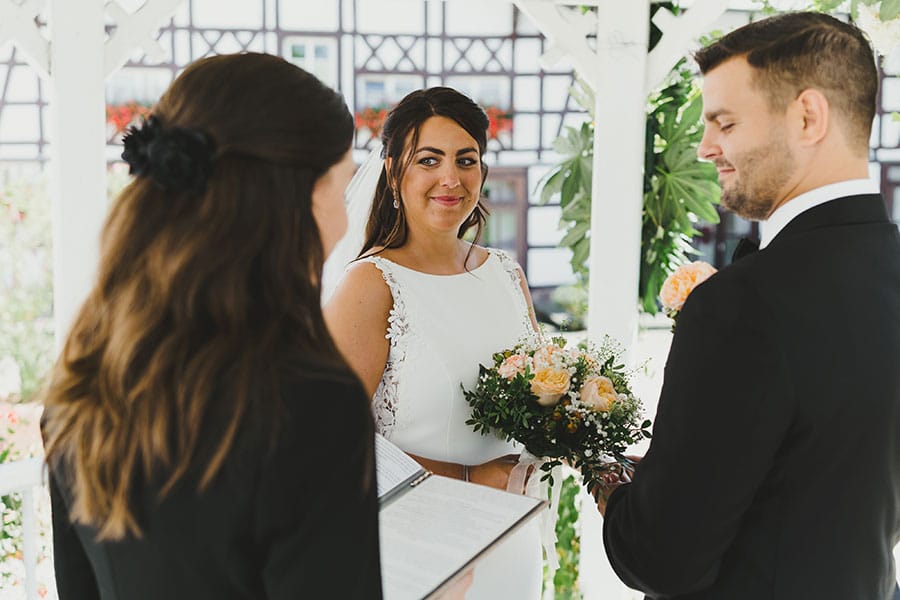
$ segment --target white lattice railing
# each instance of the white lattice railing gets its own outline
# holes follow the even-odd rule
[[[0,497],[14,492],[22,495],[21,515],[23,544],[23,558],[25,573],[25,596],[27,600],[39,600],[37,570],[39,547],[39,537],[37,515],[37,496],[45,482],[42,458],[32,458],[9,463],[0,464]]]

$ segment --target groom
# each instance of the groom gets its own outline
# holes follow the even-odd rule
[[[695,55],[704,76],[703,94],[706,129],[698,154],[718,166],[723,205],[745,218],[763,221],[760,251],[740,259],[695,289],[682,310],[671,348],[651,446],[629,483],[611,483],[601,490],[600,510],[605,512],[604,538],[609,560],[622,581],[652,597],[731,600],[885,600],[894,597],[896,583],[892,550],[900,539],[900,235],[887,216],[877,185],[868,179],[868,142],[876,104],[877,72],[870,45],[856,28],[823,14],[793,12],[743,26]]]

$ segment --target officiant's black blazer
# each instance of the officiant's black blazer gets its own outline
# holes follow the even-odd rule
[[[381,599],[372,419],[368,401],[357,379],[323,372],[321,376],[284,385],[284,408],[276,436],[269,420],[259,427],[250,411],[229,458],[212,485],[202,493],[195,491],[201,469],[196,469],[163,500],[158,499],[159,486],[148,482],[137,486],[133,498],[144,537],[115,542],[97,542],[95,529],[71,523],[67,512],[72,500],[67,474],[57,466],[50,473],[56,579],[60,600],[284,600],[336,598],[362,600]],[[206,452],[220,439],[214,423],[227,423],[227,414],[209,426]]]
[[[677,322],[649,450],[630,484],[619,487],[610,497],[603,529],[608,558],[622,581],[652,597],[729,600],[884,600],[892,597],[895,586],[893,547],[900,539],[900,233],[888,220],[882,199],[875,194],[837,199],[806,211],[791,221],[767,248],[735,262],[698,287],[688,299]]]

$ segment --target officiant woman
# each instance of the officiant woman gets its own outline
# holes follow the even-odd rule
[[[260,53],[205,58],[189,66],[163,95],[149,119],[126,136],[124,157],[135,177],[114,202],[104,228],[97,279],[73,325],[46,392],[43,431],[50,473],[56,574],[60,600],[228,599],[381,598],[373,465],[373,425],[366,394],[337,351],[325,327],[320,307],[320,280],[323,261],[347,225],[342,193],[355,168],[349,153],[354,124],[342,98],[311,75],[281,59]]]

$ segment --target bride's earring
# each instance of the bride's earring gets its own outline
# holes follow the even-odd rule
[[[399,209],[400,207],[399,193],[395,188],[393,191],[394,200],[393,201],[393,206],[395,209]]]

